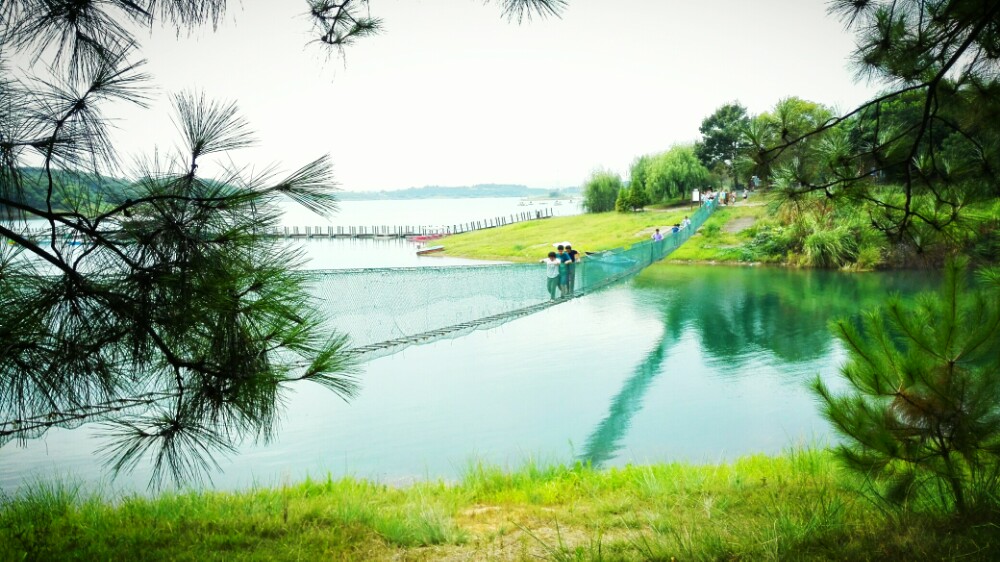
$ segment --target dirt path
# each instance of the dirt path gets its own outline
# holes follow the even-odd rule
[[[753,225],[756,220],[756,217],[738,217],[726,223],[722,230],[728,233],[738,233]]]

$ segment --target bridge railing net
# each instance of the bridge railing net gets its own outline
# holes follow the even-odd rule
[[[421,334],[426,335],[476,323],[484,319],[502,320],[506,314],[515,319],[527,309],[563,300],[558,293],[554,302],[548,293],[545,264],[533,263],[429,267],[333,270],[316,272],[312,287],[329,330],[349,335],[352,346],[356,348],[400,341]],[[663,241],[646,240],[626,247],[589,254],[576,264],[572,297],[598,290],[637,273],[654,262],[662,259],[686,241],[704,222],[714,208],[706,204],[691,216],[691,225],[676,232],[665,231]]]

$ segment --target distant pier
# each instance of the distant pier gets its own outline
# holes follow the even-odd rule
[[[399,239],[425,237],[433,238],[498,227],[516,223],[550,218],[554,216],[551,207],[537,210],[527,211],[475,221],[446,225],[425,226],[417,225],[373,225],[351,226],[281,226],[272,228],[266,235],[281,238],[362,238]],[[51,231],[47,228],[30,228],[21,230],[19,234],[31,240],[44,241],[51,237]],[[62,242],[79,243],[79,239],[66,237],[73,235],[71,230],[63,228],[56,238]],[[115,239],[115,232],[108,232],[109,237]]]
[[[436,237],[498,227],[516,223],[549,218],[554,216],[551,207],[539,210],[527,211],[476,221],[446,225],[429,226],[411,225],[373,225],[351,226],[283,226],[272,229],[268,234],[279,238],[383,238],[387,239],[429,236]]]

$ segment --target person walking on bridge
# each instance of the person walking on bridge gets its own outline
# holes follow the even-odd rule
[[[571,245],[567,244],[564,248],[569,259],[565,264],[567,272],[566,279],[567,279],[566,284],[567,293],[571,295],[574,291],[575,277],[575,271],[576,265],[580,260],[578,251],[574,249],[573,250]]]
[[[559,284],[561,296],[566,296],[568,292],[568,285],[569,263],[571,259],[569,255],[566,251],[566,246],[562,244],[557,246],[557,256],[560,262],[560,269]]]
[[[546,259],[541,260],[541,262],[546,264],[547,287],[551,299],[556,299],[556,290],[559,283],[561,263],[557,256],[556,252],[550,251]]]

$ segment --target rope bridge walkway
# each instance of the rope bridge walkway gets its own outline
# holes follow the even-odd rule
[[[690,238],[715,209],[710,202],[690,216],[691,224],[675,233],[667,232],[661,241],[645,240],[629,247],[590,254],[576,265],[573,293],[561,298],[551,299],[546,286],[545,265],[538,263],[427,267],[332,270],[315,272],[311,290],[331,332],[348,334],[352,345],[345,353],[362,362],[393,354],[408,346],[461,336],[478,329],[490,328],[600,290],[632,276],[668,255]],[[139,395],[24,419],[0,422],[0,446],[13,435],[40,434],[50,427],[71,427],[124,410],[152,404],[174,396],[161,390]]]
[[[401,268],[317,271],[312,290],[320,305],[331,331],[349,334],[353,346],[347,353],[363,361],[392,354],[407,346],[464,335],[475,329],[490,328],[604,288],[631,276],[668,255],[687,240],[712,212],[712,206],[705,205],[691,216],[691,225],[675,233],[667,232],[661,241],[645,240],[630,247],[591,254],[575,265],[575,281],[572,294],[552,300],[547,290],[544,266],[537,263]]]

